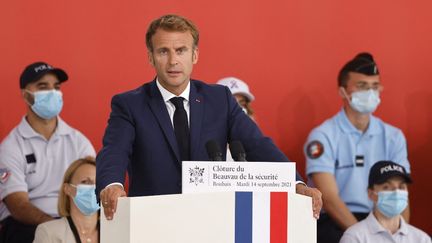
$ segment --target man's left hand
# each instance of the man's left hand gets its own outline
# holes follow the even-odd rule
[[[307,196],[312,197],[312,201],[313,213],[314,216],[317,220],[319,217],[320,213],[323,203],[322,198],[322,194],[318,189],[309,187],[303,184],[297,184],[296,187],[296,192],[297,194],[301,194]]]

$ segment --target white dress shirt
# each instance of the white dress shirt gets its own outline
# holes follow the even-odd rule
[[[180,97],[184,98],[183,103],[184,101],[184,107],[186,111],[188,119],[188,126],[190,123],[190,106],[189,102],[190,86],[190,82],[188,82],[188,84],[184,91],[178,96],[177,96],[164,88],[159,82],[156,78],[156,83],[158,88],[161,93],[163,99],[167,108],[168,113],[170,117],[171,123],[172,125],[173,123],[173,119],[175,110],[175,106],[174,105],[170,100],[171,98],[176,97]]]

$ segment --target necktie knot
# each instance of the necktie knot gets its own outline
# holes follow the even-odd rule
[[[184,109],[184,105],[183,102],[184,98],[182,97],[174,97],[170,99],[171,103],[173,103],[177,110],[178,109]]]

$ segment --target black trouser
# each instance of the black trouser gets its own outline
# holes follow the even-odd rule
[[[37,225],[29,225],[21,223],[17,221],[10,216],[9,216],[1,222],[0,239],[0,243],[31,243],[33,242]]]
[[[329,215],[324,213],[325,214],[321,214],[319,219],[317,223],[317,243],[338,243],[340,240],[344,232],[336,223],[336,222],[331,219]],[[370,213],[353,213],[357,220],[362,220],[367,217]]]

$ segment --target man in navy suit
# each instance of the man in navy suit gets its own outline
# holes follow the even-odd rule
[[[112,110],[103,140],[103,147],[97,157],[97,190],[100,194],[100,200],[104,205],[106,219],[112,219],[117,203],[118,197],[126,196],[123,186],[126,169],[129,175],[129,196],[159,195],[181,193],[181,162],[187,160],[201,161],[209,159],[204,144],[213,139],[223,148],[231,141],[237,140],[242,142],[245,148],[248,161],[288,161],[287,157],[275,146],[271,140],[263,135],[257,126],[241,109],[227,87],[216,85],[209,85],[197,80],[190,80],[193,66],[198,60],[198,49],[199,33],[192,22],[180,16],[167,15],[153,21],[149,27],[146,36],[146,43],[148,50],[148,57],[157,74],[156,79],[136,89],[114,96],[112,100]],[[307,187],[301,182],[296,185],[296,192],[313,197],[314,215],[318,215],[322,205],[321,194],[317,189]],[[297,181],[302,180],[297,172]]]

